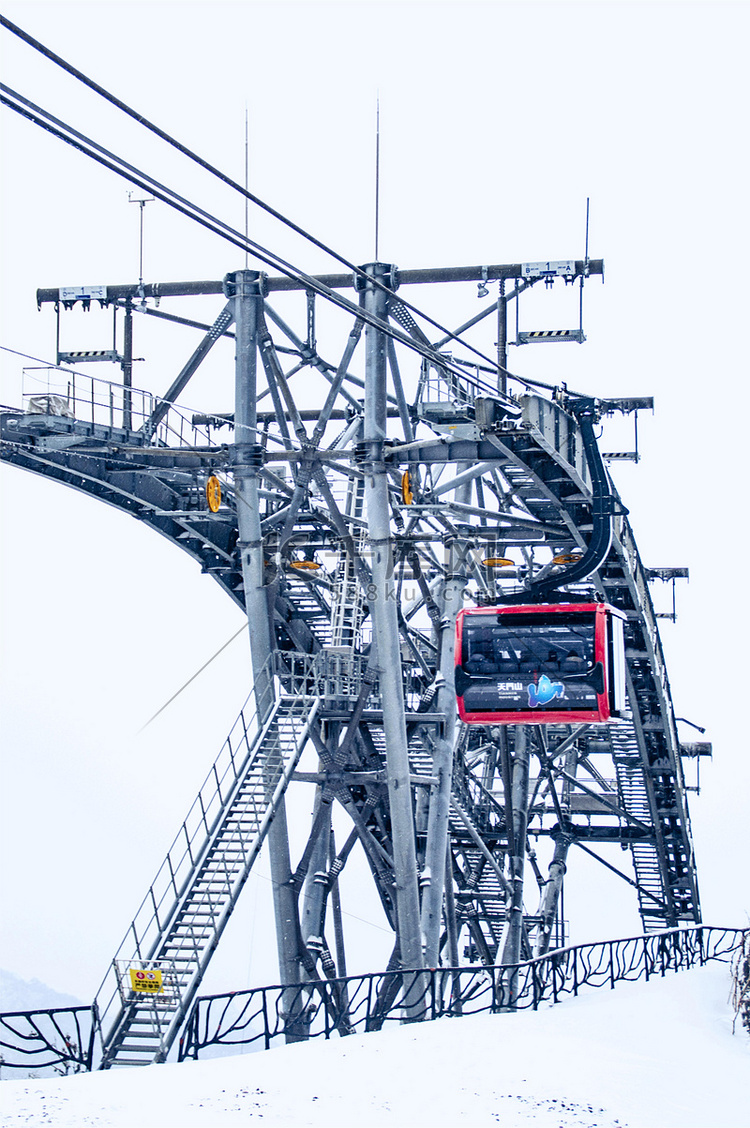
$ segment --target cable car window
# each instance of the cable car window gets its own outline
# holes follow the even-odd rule
[[[620,716],[626,706],[623,613],[603,603],[582,603],[463,610],[457,617],[455,682],[459,711],[464,722],[479,724],[545,724],[576,719],[604,724]]]
[[[496,615],[467,616],[464,621],[462,667],[470,679],[462,686],[464,709],[469,712],[524,710],[553,705],[556,710],[597,709],[602,677],[595,660],[595,619],[591,613],[558,614],[541,622],[539,615],[516,614],[502,618]]]

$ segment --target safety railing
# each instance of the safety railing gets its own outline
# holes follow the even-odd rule
[[[329,706],[350,703],[358,697],[365,681],[370,688],[365,703],[365,709],[378,710],[382,708],[377,672],[371,667],[369,656],[351,652],[348,647],[328,646],[314,654],[291,651],[277,652],[277,671],[285,692],[321,698]],[[420,685],[412,676],[419,671],[413,664],[404,661],[403,673],[406,708],[417,710],[421,700]]]
[[[477,396],[497,396],[497,387],[480,375],[480,368],[476,367],[473,372],[470,368],[463,372],[458,372],[452,365],[452,357],[445,353],[446,367],[424,362],[418,397],[418,401],[431,403],[442,402],[450,402],[455,404],[472,405]]]
[[[292,987],[273,986],[198,998],[187,1018],[179,1050],[179,1060],[196,1059],[206,1050],[215,1055],[267,1049],[290,1040],[333,1037],[378,1030],[388,1025],[410,1021],[537,1008],[577,995],[582,989],[613,988],[619,983],[648,979],[718,960],[731,965],[750,945],[750,930],[699,926],[559,949],[537,959],[503,967],[467,967],[374,973],[338,979],[326,979]],[[18,1012],[0,1015],[0,1076],[18,1076],[73,1073],[95,1069],[95,1033],[99,1020],[94,1006]]]
[[[174,912],[222,814],[224,806],[272,714],[276,699],[276,688],[273,676],[261,676],[255,683],[264,687],[259,701],[255,689],[249,696],[219,753],[132,922],[97,995],[103,1031],[121,1004],[124,975],[127,980],[127,968],[151,969],[153,952]],[[272,670],[272,658],[267,669]]]
[[[389,1023],[538,1008],[543,1002],[555,1003],[567,996],[576,996],[583,988],[615,987],[617,983],[660,976],[715,960],[729,963],[750,930],[696,926],[612,941],[606,941],[555,950],[542,957],[514,965],[487,967],[464,967],[375,973],[347,978],[310,982],[292,987],[282,985],[198,998],[187,1019],[180,1045],[179,1059],[195,1058],[210,1048],[214,1054],[269,1048],[290,1039],[335,1037],[381,1029]]]
[[[26,367],[23,371],[22,403],[25,413],[73,420],[101,427],[122,429],[131,432],[141,432],[145,441],[161,446],[174,447],[212,445],[208,428],[193,423],[191,412],[170,405],[156,426],[151,423],[155,410],[164,402],[147,391],[90,376],[71,369],[51,366]]]
[[[15,1012],[0,1015],[0,1076],[12,1077],[62,1075],[90,1071],[93,1065],[97,1017],[95,1004],[91,1006]]]
[[[348,652],[348,648],[341,648],[341,653],[335,648],[326,648],[313,655],[294,651],[286,651],[277,653],[277,669],[285,692],[295,695],[308,695],[333,703],[337,701],[350,701],[358,697],[365,679],[372,690],[368,706],[374,708],[379,706],[376,674],[368,669],[369,658]]]

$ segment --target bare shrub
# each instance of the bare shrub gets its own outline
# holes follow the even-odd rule
[[[737,950],[732,962],[731,969],[732,981],[731,1002],[735,1010],[735,1017],[733,1023],[733,1033],[736,1028],[737,1019],[739,1018],[746,1032],[750,1035],[750,931],[745,931],[741,945]]]

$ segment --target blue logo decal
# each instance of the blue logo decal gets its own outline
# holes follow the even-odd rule
[[[564,698],[565,693],[563,684],[559,682],[551,682],[547,674],[542,674],[537,685],[529,684],[528,688],[529,702],[529,708],[534,708],[540,705],[545,705],[552,701],[556,697]]]

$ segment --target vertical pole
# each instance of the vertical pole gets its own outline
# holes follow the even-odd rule
[[[303,943],[308,944],[311,939],[323,939],[324,908],[327,896],[328,882],[327,872],[331,830],[331,804],[327,802],[326,809],[310,859],[309,869],[304,883],[301,922]],[[313,814],[313,822],[318,818],[321,804],[322,788],[317,788]],[[334,736],[330,743],[335,747],[338,742]]]
[[[458,951],[458,931],[456,913],[456,906],[452,868],[453,862],[450,841],[446,845],[445,911],[449,961],[451,967],[458,967],[459,958]]]
[[[457,969],[459,961],[458,948],[458,931],[452,866],[453,862],[450,840],[446,844],[445,912],[448,947],[448,962],[452,968]],[[452,984],[448,1014],[462,1015],[461,984],[461,978],[459,970],[453,970],[452,975]]]
[[[246,101],[245,111],[244,182],[245,197],[244,200],[244,233],[246,245],[248,243],[249,237],[249,140],[248,117],[248,107]],[[249,255],[247,246],[245,252],[245,269],[248,269]]]
[[[507,364],[507,301],[505,295],[505,279],[501,278],[499,282],[497,355],[498,361],[498,389],[500,393],[507,394],[507,378],[506,374]]]
[[[225,284],[228,297],[233,296],[236,334],[235,389],[235,440],[233,459],[240,551],[250,643],[254,693],[260,722],[268,717],[274,702],[271,618],[264,578],[263,549],[258,491],[257,404],[257,351],[259,316],[262,305],[261,277],[257,272],[244,270],[228,276]],[[282,984],[294,985],[299,979],[298,919],[296,898],[293,890],[285,804],[283,798],[270,825],[268,836],[280,975]],[[268,779],[269,790],[276,781]]]
[[[380,170],[380,116],[379,93],[377,98],[376,121],[376,157],[375,180],[375,238],[374,242],[375,258],[377,260],[379,256],[379,218]]]
[[[570,831],[571,780],[576,777],[578,766],[578,748],[574,741],[565,753],[565,765],[566,777],[563,783],[560,807],[563,813],[561,823],[552,831],[555,847],[548,873],[548,879],[544,894],[541,910],[542,918],[537,947],[537,955],[544,955],[550,947],[553,924],[559,909],[561,913],[560,930],[562,934],[561,946],[564,945],[564,910],[563,899],[564,879],[569,848],[575,837]]]
[[[133,308],[132,299],[128,297],[125,303],[123,357],[121,363],[123,375],[123,412],[122,425],[124,429],[128,430],[132,429],[132,392],[133,338]]]
[[[528,726],[515,726],[514,751],[512,771],[512,801],[513,815],[511,868],[512,890],[510,914],[502,958],[503,965],[513,965],[519,963],[523,922],[523,886],[528,809],[529,763],[529,741]],[[511,979],[509,1003],[515,1005],[517,990],[517,973]]]
[[[383,705],[387,780],[392,831],[398,934],[402,967],[421,968],[423,963],[414,821],[408,755],[399,631],[393,574],[388,483],[383,453],[387,421],[387,346],[385,333],[369,324],[366,329],[365,410],[364,416],[365,482],[368,534],[372,557],[372,584],[368,593]],[[367,312],[383,320],[387,317],[386,293],[367,282],[363,294],[363,304]],[[363,268],[367,274],[383,279],[389,277],[392,268],[376,262]]]
[[[347,969],[344,939],[340,890],[338,878],[336,874],[331,887],[331,896],[336,955],[337,975],[341,979],[347,977]],[[336,857],[335,832],[331,826],[330,837],[330,860],[333,865]],[[346,984],[342,989],[346,994]]]
[[[548,880],[545,889],[541,914],[542,919],[540,933],[537,948],[537,956],[543,955],[549,950],[553,925],[559,902],[566,870],[566,862],[570,844],[574,841],[574,836],[563,828],[559,827],[551,832],[555,842],[554,854],[549,868]]]
[[[442,731],[434,741],[433,762],[433,774],[439,782],[431,788],[423,889],[421,926],[424,939],[425,959],[426,966],[434,968],[438,965],[444,889],[446,885],[446,866],[456,719],[454,647],[456,617],[461,606],[465,577],[455,557],[457,547],[450,544],[451,559],[447,578],[442,591],[442,617],[440,627],[439,673],[440,677],[436,698],[437,708],[444,716]],[[463,491],[471,488],[468,484],[455,491],[461,500]]]
[[[269,608],[265,584],[258,490],[259,452],[257,445],[257,350],[259,314],[262,300],[260,274],[244,270],[228,276],[227,293],[234,296],[234,315],[236,331],[235,386],[235,416],[233,466],[237,499],[238,529],[256,703],[261,720],[265,719],[270,711],[272,700],[272,679],[270,665],[272,646]]]

